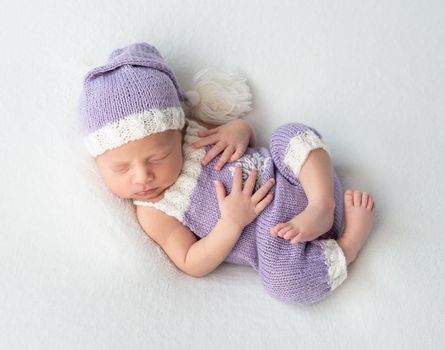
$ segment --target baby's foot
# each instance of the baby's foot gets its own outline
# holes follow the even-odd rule
[[[375,207],[373,199],[368,193],[364,192],[347,190],[344,195],[345,209],[345,228],[341,237],[337,242],[343,250],[345,255],[347,264],[349,264],[354,260],[364,244],[374,224],[375,218]]]
[[[290,240],[292,244],[296,244],[300,242],[310,241],[329,231],[333,224],[334,218],[334,208],[331,206],[318,206],[309,204],[304,211],[297,215],[289,221],[285,223],[281,223],[273,227],[270,232],[274,237],[279,236],[287,240]]]

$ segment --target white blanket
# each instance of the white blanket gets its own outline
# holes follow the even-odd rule
[[[0,349],[397,349],[440,349],[445,343],[444,261],[445,131],[443,94],[445,93],[444,1],[396,1],[375,2],[339,1],[140,1],[52,1],[36,2],[10,2],[0,10],[1,77],[0,82],[0,167]],[[77,126],[77,102],[84,74],[91,68],[104,63],[113,49],[139,41],[151,42],[162,52],[186,90],[194,72],[206,66],[237,69],[247,77],[253,93],[254,109],[247,118],[254,126],[259,144],[266,146],[273,129],[286,122],[297,121],[317,128],[329,146],[335,167],[345,188],[368,190],[375,198],[378,220],[369,240],[349,270],[347,279],[328,299],[310,306],[284,304],[267,296],[254,269],[223,263],[212,275],[199,279],[182,274],[138,226],[132,206],[109,193],[99,178],[95,165],[83,148]]]

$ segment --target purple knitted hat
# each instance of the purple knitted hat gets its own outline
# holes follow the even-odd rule
[[[157,49],[147,43],[141,42],[114,50],[105,65],[93,69],[85,76],[83,89],[80,99],[80,110],[81,130],[84,137],[84,142],[90,154],[95,157],[110,149],[116,148],[130,141],[137,140],[152,134],[172,129],[182,129],[185,122],[185,115],[180,103],[187,100],[173,72],[167,65]]]

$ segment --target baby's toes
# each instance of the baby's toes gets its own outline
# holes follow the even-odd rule
[[[278,236],[282,237],[283,239],[284,237],[284,236],[287,232],[293,228],[291,225],[286,225],[286,226],[279,230],[278,232]]]
[[[372,210],[374,207],[374,202],[372,198],[373,197],[369,197],[367,207],[367,209]]]
[[[362,195],[361,202],[361,206],[363,207],[367,207],[368,203],[369,195],[367,192],[363,192]]]
[[[298,233],[296,230],[297,229],[292,228],[294,229],[290,229],[288,232],[287,231],[283,237],[284,239],[289,240],[294,238]]]
[[[348,207],[352,207],[353,205],[353,192],[351,190],[347,190],[344,195],[345,206]]]
[[[300,232],[300,234],[298,234],[289,242],[292,244],[297,244],[304,241],[304,234],[303,236]]]
[[[278,224],[273,227],[272,227],[270,231],[273,236],[277,236],[277,234],[281,228],[285,226],[287,224],[285,223],[280,223]]]
[[[354,206],[361,206],[361,196],[362,198],[361,194],[363,194],[359,191],[354,191],[353,198],[354,196]]]

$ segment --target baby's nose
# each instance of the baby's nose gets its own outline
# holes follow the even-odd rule
[[[139,167],[135,167],[133,174],[133,182],[136,183],[140,184],[144,184],[148,182],[151,182],[154,177],[151,171],[142,166],[137,166]]]

